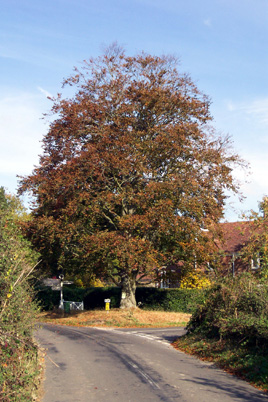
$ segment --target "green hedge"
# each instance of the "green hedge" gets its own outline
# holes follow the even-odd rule
[[[53,309],[59,306],[60,302],[60,291],[53,291],[50,287],[41,285],[37,285],[35,288],[35,298],[42,310],[48,311]],[[71,287],[63,287],[63,296],[64,300],[69,301],[75,301],[80,302],[84,301],[85,294],[88,290],[86,289]]]
[[[204,300],[204,291],[197,289],[159,289],[151,287],[138,287],[136,291],[136,299],[139,307],[143,309],[168,311],[187,312],[191,313],[198,304],[202,304]],[[90,288],[86,289],[77,288],[68,286],[63,288],[63,294],[64,300],[75,301],[83,301],[85,309],[88,310],[104,308],[104,300],[108,298],[111,300],[111,308],[119,308],[121,293],[121,289],[117,287]],[[59,305],[60,297],[60,291],[52,291],[51,288],[42,286],[36,289],[36,296],[41,306],[45,310],[51,310]]]
[[[105,299],[110,299],[111,301],[110,307],[113,308],[119,308],[121,295],[121,289],[118,287],[106,287],[102,288],[98,287],[99,288],[91,288],[87,289],[84,300],[84,305],[85,309],[89,310],[94,309],[104,308],[105,303],[104,302]]]
[[[204,296],[204,291],[197,289],[166,289],[150,288],[146,287],[144,288],[137,288],[136,293],[136,297],[137,303],[141,303],[140,307],[145,309],[156,310],[170,311],[179,312],[184,312],[191,313],[195,309],[198,304],[203,302]]]
[[[39,286],[35,286],[35,299],[38,304],[42,310],[47,311],[53,310],[54,307],[59,306],[60,298],[60,292],[58,291],[52,291],[51,287],[45,286],[41,286],[37,285]]]

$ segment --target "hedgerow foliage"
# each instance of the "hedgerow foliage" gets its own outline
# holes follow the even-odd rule
[[[196,309],[188,325],[188,332],[201,333],[208,337],[222,339],[235,340],[239,344],[241,343],[260,348],[265,348],[268,340],[268,289],[267,285],[263,284],[252,274],[245,273],[235,278],[226,278],[213,286],[206,291],[206,295],[205,302]]]
[[[204,296],[204,291],[201,289],[161,289],[150,287],[138,287],[136,290],[136,297],[139,308],[151,310],[172,311],[189,313],[193,311],[198,303],[200,304],[203,300]],[[120,304],[121,291],[119,287],[101,287],[84,289],[68,287],[63,287],[63,295],[65,300],[79,301],[83,301],[86,310],[90,310],[104,308],[104,299],[111,299],[111,308],[118,308]],[[60,293],[59,291],[53,291],[48,287],[40,286],[36,288],[36,296],[43,310],[51,310],[59,305]]]
[[[18,219],[22,218],[23,210],[18,200],[14,197],[6,195],[4,189],[0,187],[0,400],[4,402],[13,402],[17,401],[24,402],[33,400],[33,393],[35,386],[35,381],[38,370],[38,350],[33,341],[32,334],[36,309],[32,301],[31,291],[27,280],[37,260],[37,255],[32,252],[28,243],[19,235]]]

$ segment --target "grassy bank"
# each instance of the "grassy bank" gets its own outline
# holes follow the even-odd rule
[[[110,327],[120,327],[124,328],[139,327],[159,327],[182,326],[186,326],[186,325],[190,318],[190,314],[173,312],[151,311],[136,309],[127,310],[113,309],[108,312],[103,310],[86,311],[65,315],[59,312],[44,312],[39,315],[39,322],[46,322],[63,325]]]
[[[268,391],[268,352],[260,354],[257,347],[249,349],[247,345],[242,343],[238,344],[237,342],[231,340],[206,339],[200,334],[192,334],[183,337],[174,342],[173,346],[177,349],[195,356],[203,360],[214,362],[221,368],[228,372],[237,376],[247,381],[252,385],[266,392]]]

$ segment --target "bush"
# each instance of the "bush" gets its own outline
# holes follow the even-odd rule
[[[209,337],[215,337],[221,339],[234,339],[238,342],[245,342],[249,345],[256,345],[265,347],[268,340],[268,307],[267,303],[268,293],[268,287],[259,284],[258,279],[250,274],[242,274],[235,278],[225,278],[205,292],[205,302],[198,307],[194,312],[187,328],[189,332],[200,332]]]

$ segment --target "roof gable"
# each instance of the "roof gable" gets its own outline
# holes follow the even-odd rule
[[[222,232],[222,238],[220,241],[219,248],[226,254],[234,254],[239,253],[244,246],[249,242],[253,229],[253,222],[247,221],[241,222],[228,222],[220,224]]]

